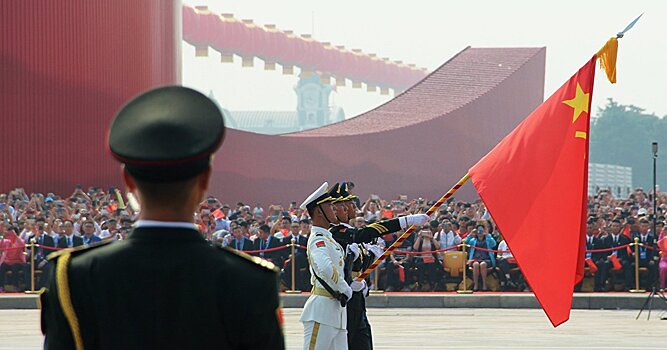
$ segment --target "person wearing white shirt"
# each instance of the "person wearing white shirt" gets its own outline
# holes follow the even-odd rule
[[[257,203],[255,207],[253,209],[253,217],[258,220],[261,220],[264,216],[264,209],[262,208],[260,203]]]
[[[502,290],[506,290],[512,288],[517,288],[518,282],[513,279],[511,275],[510,271],[518,266],[505,240],[502,240],[497,248],[499,252],[497,258],[497,265],[500,270],[501,288]],[[499,236],[499,239],[502,239],[502,236]]]
[[[447,220],[444,220],[441,225],[442,229],[437,235],[436,239],[440,241],[440,249],[446,249],[451,247],[458,246],[462,241],[462,240],[459,234],[455,233],[452,229],[451,223]]]
[[[106,239],[110,237],[115,236],[119,233],[119,229],[117,221],[115,218],[109,218],[106,222],[106,229],[102,230],[100,235],[99,237],[103,239]]]

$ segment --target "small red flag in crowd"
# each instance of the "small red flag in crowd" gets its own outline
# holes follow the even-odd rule
[[[625,226],[622,232],[623,235],[627,236],[627,237],[632,239],[630,231],[630,227],[629,225],[625,225]]]
[[[223,211],[219,208],[210,213],[216,219],[221,219],[225,218],[225,215]]]
[[[589,137],[589,114],[594,80],[596,55],[558,90],[534,111],[515,129],[469,171],[473,183],[506,241],[512,253],[552,324],[556,326],[568,320],[571,306],[574,285],[583,278],[587,193],[587,173]]]

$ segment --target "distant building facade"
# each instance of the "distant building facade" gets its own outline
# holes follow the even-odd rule
[[[632,190],[632,168],[623,166],[606,164],[593,163],[589,163],[588,188],[588,195],[594,195],[601,189],[609,189],[616,198],[624,198],[628,197]]]
[[[295,111],[230,111],[223,108],[223,113],[227,126],[232,128],[256,133],[274,135],[301,131],[320,127],[345,120],[345,114],[342,108],[329,105],[330,95],[333,89],[330,85],[321,83],[319,74],[302,75],[294,90],[297,96],[297,107]],[[210,97],[215,100],[211,92]]]

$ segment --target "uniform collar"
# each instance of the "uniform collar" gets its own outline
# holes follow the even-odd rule
[[[324,234],[331,235],[330,231],[329,231],[326,229],[318,226],[314,226],[314,224],[311,229],[311,234],[314,233],[320,233]]]
[[[190,222],[178,222],[150,220],[138,220],[134,225],[135,228],[149,227],[160,228],[177,228],[192,229],[196,230],[197,229],[196,225]]]
[[[183,242],[198,241],[205,242],[205,240],[199,231],[195,227],[193,224],[189,223],[189,225],[169,225],[163,226],[143,225],[135,226],[128,235],[127,239],[134,241],[144,241],[167,242],[174,241]]]

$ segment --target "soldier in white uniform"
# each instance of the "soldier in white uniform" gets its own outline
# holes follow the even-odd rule
[[[308,240],[307,253],[310,265],[311,273],[312,292],[304,307],[300,320],[304,325],[304,350],[347,349],[347,317],[345,303],[351,298],[353,290],[360,291],[365,287],[365,282],[352,282],[349,286],[344,280],[344,266],[345,250],[333,238],[327,228],[330,222],[337,221],[332,205],[333,198],[327,193],[327,185],[326,181],[320,188],[309,196],[301,205],[301,209],[307,209],[312,219],[312,229]]]
[[[312,220],[312,227],[308,242],[307,253],[310,265],[311,273],[312,292],[304,307],[300,320],[304,325],[304,350],[337,349],[348,349],[347,328],[348,317],[345,305],[351,299],[353,292],[359,292],[367,288],[366,281],[357,282],[352,280],[349,285],[345,280],[345,265],[346,249],[339,242],[345,244],[349,243],[369,241],[381,232],[389,232],[388,228],[384,227],[359,230],[353,229],[349,232],[339,228],[333,231],[340,236],[335,239],[327,227],[340,224],[334,208],[333,203],[337,198],[327,192],[326,182],[302,203],[301,208],[308,210]],[[387,222],[393,232],[411,225],[426,222],[428,218],[426,215],[411,215]]]

